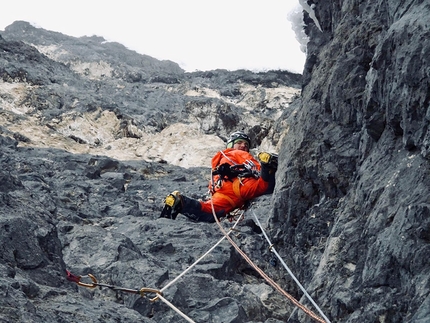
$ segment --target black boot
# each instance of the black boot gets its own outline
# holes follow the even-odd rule
[[[179,192],[180,191],[174,191],[165,198],[164,202],[164,206],[160,216],[161,217],[167,218],[175,220],[179,212],[181,211],[182,207],[182,198]]]

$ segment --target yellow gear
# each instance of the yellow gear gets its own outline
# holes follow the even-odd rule
[[[177,200],[179,199],[179,191],[174,191],[166,197],[164,203],[169,206],[173,208],[178,202]]]
[[[269,153],[265,152],[261,152],[258,154],[258,158],[260,162],[265,164],[269,164],[272,158],[272,155]]]

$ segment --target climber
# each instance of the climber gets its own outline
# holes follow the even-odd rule
[[[209,188],[212,195],[211,200],[203,201],[193,199],[182,194],[177,190],[168,195],[164,201],[164,207],[160,217],[175,219],[179,213],[180,213],[195,221],[204,222],[215,222],[212,209],[212,203],[216,215],[218,219],[226,216],[235,209],[244,207],[246,203],[255,198],[264,194],[272,193],[274,188],[274,177],[277,166],[277,155],[264,152],[258,154],[259,162],[248,152],[251,145],[251,140],[245,133],[238,131],[231,134],[227,142],[227,149],[220,151],[212,158],[212,178],[209,184]]]

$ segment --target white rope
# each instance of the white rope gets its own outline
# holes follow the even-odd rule
[[[229,234],[233,231],[239,222],[243,217],[243,212],[238,218],[232,228],[227,232],[225,232],[224,236],[213,246],[204,254],[185,270],[174,279],[162,288],[159,294],[152,300],[160,299],[164,302],[176,312],[185,319],[189,322],[196,323],[183,313],[171,303],[160,294],[175,283],[196,265],[205,257],[217,247],[221,242],[227,238]],[[223,151],[220,152],[231,162],[236,165],[232,160],[225,155]]]
[[[231,159],[222,151],[219,152],[229,161],[234,165],[237,165],[237,163]]]
[[[226,239],[226,236],[223,236],[217,243],[204,254],[184,271],[160,290],[161,293],[156,296],[153,300],[160,299],[186,320],[191,323],[195,323],[194,321],[183,313],[171,303],[161,295],[162,292],[172,285],[177,281],[196,265],[206,256],[211,252],[225,239]],[[243,215],[243,213],[236,221],[232,228],[231,228],[227,234],[227,235],[230,234],[237,225],[241,219]]]
[[[275,254],[289,274],[293,279],[302,291],[304,294],[314,306],[327,323],[331,323],[329,319],[327,318],[319,307],[298,280],[277,252],[274,247],[263,228],[259,220],[254,211],[252,211],[254,217],[258,225],[261,229],[263,234],[268,242],[270,247],[270,250]]]
[[[193,320],[183,313],[171,303],[166,299],[162,296],[158,294],[157,297],[157,298],[161,300],[174,310],[177,313],[181,316],[186,320],[191,323],[196,323]]]
[[[191,265],[184,271],[178,276],[173,280],[170,282],[159,291],[163,292],[165,290],[177,281],[183,276],[190,270],[199,262],[206,256],[211,252],[225,239],[226,239],[226,236],[223,236],[217,243],[204,254]],[[230,234],[237,225],[241,219],[243,215],[242,213],[238,218],[233,226],[227,233],[227,235]]]

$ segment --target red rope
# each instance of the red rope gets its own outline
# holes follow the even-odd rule
[[[291,295],[285,291],[275,282],[261,269],[255,264],[252,261],[240,248],[232,239],[227,233],[221,224],[216,214],[213,203],[212,199],[211,197],[211,202],[212,212],[216,222],[219,227],[221,231],[241,256],[273,287],[279,292],[290,300],[293,304],[299,308],[305,313],[316,321],[322,323],[326,323],[325,321],[303,305],[298,301]]]

